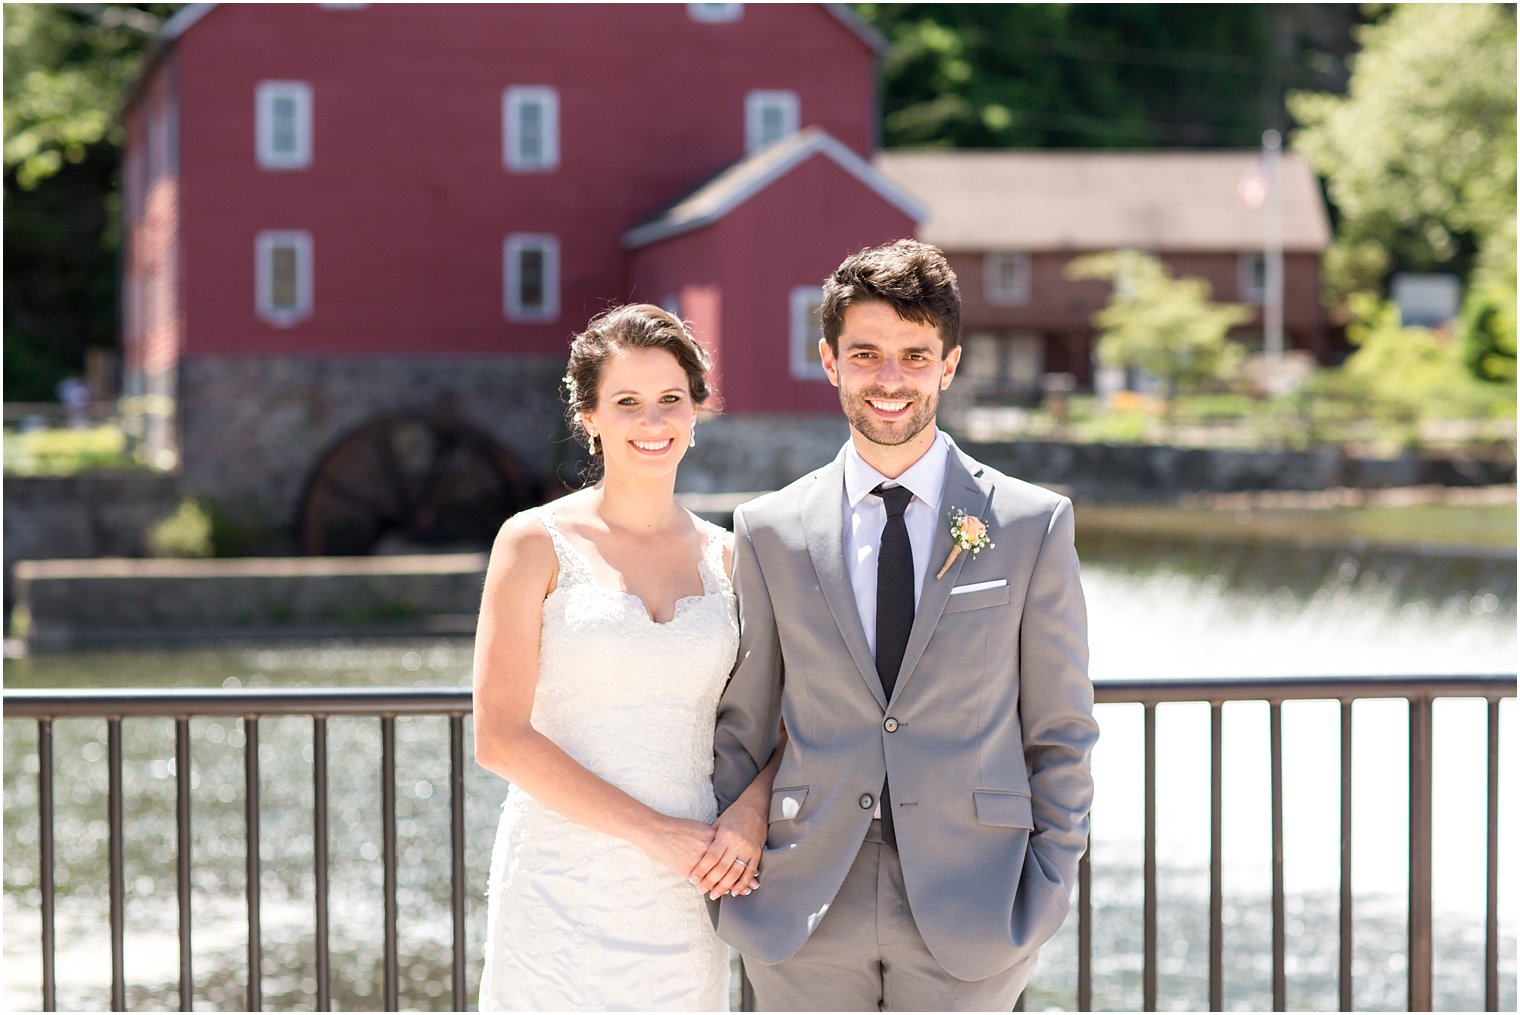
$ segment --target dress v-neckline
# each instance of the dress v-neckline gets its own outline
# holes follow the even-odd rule
[[[679,597],[674,602],[670,618],[665,621],[657,621],[640,595],[623,589],[615,589],[599,581],[587,555],[576,546],[559,530],[551,512],[543,509],[542,514],[555,540],[576,557],[578,568],[584,573],[582,582],[605,594],[620,597],[627,603],[636,606],[640,614],[653,626],[664,627],[674,623],[683,614],[683,607],[722,592],[716,580],[709,582],[708,573],[711,569],[708,559],[714,535],[709,531],[703,555],[696,561],[696,572],[704,591]],[[562,580],[557,582],[551,596],[567,586]]]

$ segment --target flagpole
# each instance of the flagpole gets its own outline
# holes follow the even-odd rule
[[[1285,351],[1283,312],[1284,288],[1283,269],[1283,209],[1279,170],[1281,137],[1278,131],[1269,128],[1262,136],[1264,169],[1266,173],[1268,198],[1265,261],[1264,339],[1265,351],[1269,358],[1280,361]]]

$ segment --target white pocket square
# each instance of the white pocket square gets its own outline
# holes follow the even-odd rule
[[[1008,585],[1006,579],[993,580],[959,586],[952,588],[950,595],[969,593]]]

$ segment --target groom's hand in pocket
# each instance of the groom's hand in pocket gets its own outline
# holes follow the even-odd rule
[[[713,900],[727,894],[746,895],[759,888],[759,863],[767,835],[767,815],[741,797],[718,818],[713,839],[693,872],[693,883]]]

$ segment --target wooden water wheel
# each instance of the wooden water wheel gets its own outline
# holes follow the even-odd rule
[[[309,477],[300,504],[297,523],[304,552],[317,555],[349,555],[370,553],[382,546],[424,552],[488,547],[503,519],[537,502],[537,490],[525,478],[514,460],[485,431],[450,418],[400,415],[373,420],[342,438],[325,453]]]

